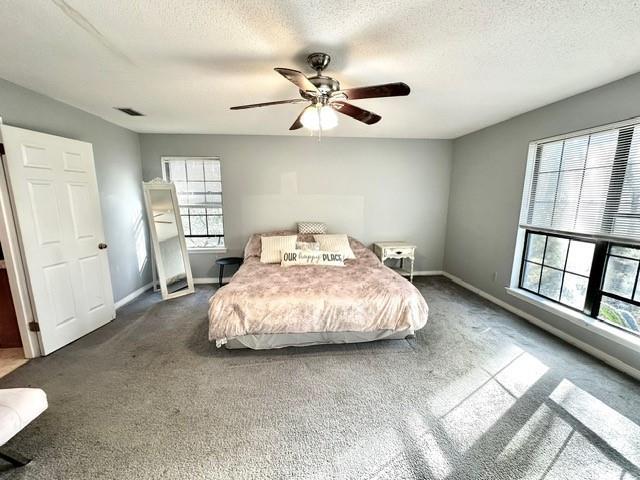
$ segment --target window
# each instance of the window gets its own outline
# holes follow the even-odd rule
[[[640,249],[636,248],[610,245],[607,250],[604,274],[600,296],[600,303],[598,311],[598,318],[616,326],[635,332],[640,332],[640,288],[638,288],[638,278],[640,258]]]
[[[162,157],[164,180],[174,183],[176,191],[188,249],[206,248],[217,248],[224,247],[222,188],[220,161],[218,157]]]
[[[640,335],[640,289],[637,284],[640,268],[640,119],[630,121],[569,135],[534,142],[530,144],[520,223],[521,252],[516,252],[519,268],[518,287],[629,332]]]
[[[584,309],[595,243],[582,241],[572,238],[538,233],[528,232],[527,237],[527,245],[523,261],[522,276],[520,287],[544,297],[581,311]]]

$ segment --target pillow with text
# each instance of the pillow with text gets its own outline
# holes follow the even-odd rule
[[[344,266],[344,260],[342,254],[335,252],[303,250],[293,250],[291,251],[283,251],[281,259],[281,266],[285,267],[299,265],[337,266],[342,267]]]

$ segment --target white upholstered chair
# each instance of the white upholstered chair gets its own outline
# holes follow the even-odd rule
[[[0,448],[32,421],[48,408],[46,393],[43,390],[34,388],[15,388],[11,389],[0,389]],[[10,455],[0,451],[0,458],[8,462],[17,467],[26,465],[30,460],[14,454]]]

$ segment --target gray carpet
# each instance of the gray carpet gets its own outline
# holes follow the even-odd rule
[[[121,310],[117,320],[58,352],[30,363],[1,380],[0,387],[33,386],[45,389],[51,408],[5,447],[36,458],[27,468],[0,473],[1,479],[253,479],[257,478],[352,479],[505,479],[510,478],[621,479],[640,478],[640,385],[634,380],[442,278],[416,278],[416,283],[432,308],[429,322],[416,339],[341,346],[324,346],[274,351],[225,351],[207,343],[206,306],[213,287],[198,288],[197,294],[163,303],[150,293]]]

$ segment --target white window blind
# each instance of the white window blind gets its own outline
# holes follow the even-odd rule
[[[606,127],[580,134],[574,134],[530,143],[527,171],[520,222],[521,227],[563,233],[581,234],[597,238],[610,239],[640,243],[640,120],[636,119],[632,122]]]

